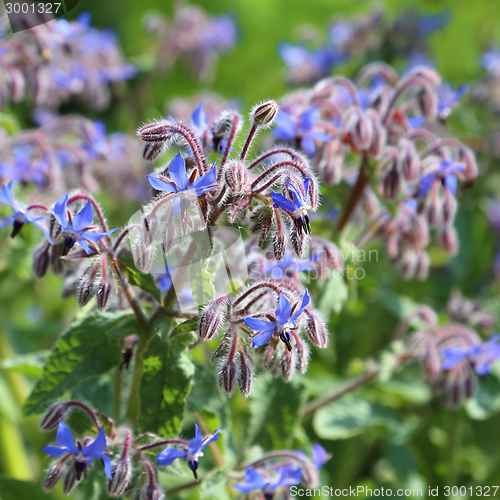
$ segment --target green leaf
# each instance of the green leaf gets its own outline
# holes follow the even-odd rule
[[[228,474],[233,467],[229,465],[222,468],[213,470],[203,478],[200,490],[200,499],[212,499],[216,498],[222,500],[231,499],[230,490],[228,487]]]
[[[0,363],[0,369],[8,371],[15,371],[34,378],[40,378],[43,372],[43,365],[49,355],[50,351],[40,351],[33,353],[15,356],[2,360]]]
[[[152,275],[140,272],[135,266],[132,254],[129,252],[124,252],[120,255],[119,260],[120,266],[124,269],[130,282],[134,284],[151,295],[160,303],[162,302],[162,297],[160,292]]]
[[[170,339],[156,336],[152,340],[144,357],[144,372],[141,382],[140,394],[141,398],[141,412],[139,420],[140,429],[144,432],[152,432],[170,437],[177,436],[181,429],[187,398],[191,390],[194,372],[194,366],[188,355],[188,347],[195,339],[195,335],[187,333]]]
[[[96,312],[75,323],[60,337],[45,364],[41,378],[26,401],[24,408],[24,414],[30,415],[42,412],[47,404],[59,397],[82,381],[102,374],[119,365],[122,359],[121,351],[118,343],[119,339],[137,332],[137,324],[134,316],[131,311],[109,312]]]
[[[174,329],[170,335],[171,338],[178,335],[189,332],[196,331],[198,327],[199,319],[197,316],[195,317],[187,320],[177,325]]]
[[[384,427],[396,442],[405,442],[418,425],[418,417],[409,418],[402,422],[400,414],[391,411],[380,405],[352,395],[348,395],[343,398],[328,405],[318,410],[314,416],[313,423],[314,430],[320,438],[333,440],[346,439],[359,434],[372,427]]]
[[[318,294],[319,299],[317,303],[318,304],[318,308],[325,318],[330,318],[332,314],[338,314],[347,300],[348,296],[348,288],[342,277],[337,276],[333,273],[332,277],[324,282]]]
[[[485,378],[479,380],[476,392],[473,398],[466,401],[465,408],[469,417],[476,420],[485,420],[500,412],[500,383],[497,377],[493,374]]]
[[[258,442],[264,449],[273,449],[285,448],[291,445],[297,427],[300,421],[300,415],[307,396],[305,387],[302,381],[298,378],[287,383],[281,378],[273,378],[269,374],[262,375],[255,381],[250,400],[250,409],[251,415],[249,427],[247,431],[247,446]]]
[[[50,500],[52,497],[43,491],[41,487],[35,483],[6,478],[0,478],[0,491],[2,500],[18,500],[22,499],[39,500]]]

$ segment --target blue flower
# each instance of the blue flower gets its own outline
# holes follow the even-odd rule
[[[466,167],[460,163],[454,162],[452,158],[448,157],[443,159],[440,165],[436,171],[423,175],[420,181],[420,187],[419,194],[422,198],[426,196],[436,181],[441,181],[445,187],[455,197],[458,180],[456,174],[465,171]]]
[[[481,64],[485,70],[492,74],[492,76],[497,77],[500,75],[500,50],[497,49],[499,48],[495,48],[485,53],[481,57]]]
[[[429,35],[436,31],[444,29],[449,23],[451,19],[451,12],[447,10],[439,13],[430,15],[422,16],[418,23],[419,29],[423,36]]]
[[[103,121],[97,120],[94,124],[93,128],[87,136],[86,138],[86,142],[82,145],[82,149],[86,152],[91,159],[95,159],[100,157],[104,155],[108,148],[107,138],[106,133],[106,127]]]
[[[182,458],[189,463],[187,464],[193,472],[196,480],[198,480],[197,471],[199,464],[198,458],[203,456],[203,451],[210,443],[218,440],[220,429],[217,429],[214,434],[203,438],[200,430],[197,424],[195,422],[195,437],[188,442],[187,443],[187,447],[182,445],[178,448],[171,447],[167,448],[157,455],[157,465],[163,466],[167,466],[171,464],[178,458]]]
[[[275,315],[275,319],[270,321],[249,317],[244,318],[246,326],[257,332],[263,332],[252,338],[252,347],[261,346],[267,343],[273,334],[277,333],[279,337],[285,344],[288,350],[292,351],[291,342],[291,336],[290,332],[296,328],[295,320],[300,316],[309,302],[310,298],[307,290],[306,290],[300,307],[294,306],[295,312],[292,313],[292,309],[289,300],[282,294],[280,294],[278,306]]]
[[[73,435],[70,429],[60,420],[55,441],[60,446],[47,446],[40,449],[52,457],[61,457],[62,455],[69,454],[73,455],[73,460],[77,478],[79,480],[86,467],[90,466],[95,458],[99,458],[103,461],[105,474],[112,481],[111,468],[111,459],[104,453],[106,446],[106,438],[102,426],[98,435],[94,442],[84,447],[80,440],[75,443]]]
[[[195,180],[194,179],[195,169],[189,178],[186,169],[185,161],[180,151],[170,163],[168,169],[171,180],[164,180],[150,173],[147,177],[152,187],[157,190],[169,193],[186,194],[198,197],[207,192],[216,188],[216,172],[215,161],[209,172]],[[190,202],[189,199],[177,197],[174,200],[174,207],[173,214],[177,214],[188,207]]]
[[[309,220],[308,212],[311,208],[308,198],[310,181],[311,180],[308,176],[304,181],[303,186],[305,195],[291,183],[289,179],[287,179],[287,186],[290,193],[294,199],[290,200],[281,194],[271,190],[272,194],[272,199],[275,204],[275,207],[279,207],[287,211],[293,215],[294,221],[299,233],[303,231],[309,234],[311,233],[310,218]]]
[[[34,182],[38,185],[43,187],[46,182],[46,174],[49,168],[49,165],[46,156],[43,156],[41,160],[35,162],[32,157],[32,148],[26,145],[21,146],[15,146],[12,150],[14,160],[13,164],[2,162],[0,162],[0,177],[7,177],[12,180],[23,183],[30,182]]]
[[[199,136],[202,136],[208,129],[208,123],[207,119],[206,114],[203,109],[203,101],[200,102],[191,115],[191,123],[196,130]]]
[[[482,343],[474,345],[468,348],[454,347],[446,348],[441,350],[442,360],[441,366],[443,370],[451,370],[461,362],[466,360],[471,363],[474,369],[479,376],[485,376],[489,374],[491,370],[491,364],[500,359],[500,335],[496,334],[491,336],[488,340]]]
[[[447,118],[460,99],[469,89],[469,85],[463,85],[459,86],[455,91],[452,86],[448,84],[443,84],[438,90],[438,117],[443,120]]]
[[[71,220],[68,217],[67,203],[68,201],[68,193],[56,202],[53,212],[55,217],[61,228],[65,240],[65,244],[62,255],[66,255],[76,242],[79,244],[87,254],[91,254],[95,252],[89,246],[89,242],[95,244],[103,237],[110,234],[119,228],[115,228],[102,233],[92,230],[93,218],[93,212],[90,199],[86,204]]]
[[[287,465],[274,469],[273,474],[263,469],[260,469],[261,472],[251,467],[247,466],[244,478],[244,482],[235,484],[234,488],[242,493],[249,493],[254,490],[261,490],[264,494],[264,498],[269,499],[273,498],[275,490],[280,487],[300,484],[302,475],[302,469],[292,465]]]
[[[307,153],[309,157],[313,157],[315,150],[315,141],[325,142],[331,139],[330,136],[315,129],[316,124],[319,119],[319,113],[317,108],[314,106],[301,115],[298,119],[294,117],[282,110],[278,111],[275,121],[275,126],[272,131],[277,138],[286,141],[295,141],[299,142],[302,149]]]
[[[7,186],[5,183],[0,191],[0,202],[11,206],[14,210],[14,214],[0,221],[0,229],[8,226],[12,224],[13,228],[11,235],[12,238],[16,236],[22,228],[24,224],[30,223],[42,230],[47,239],[51,244],[53,243],[50,237],[49,232],[45,225],[41,223],[45,217],[37,217],[29,213],[27,209],[15,200],[13,194],[13,183],[12,181]]]

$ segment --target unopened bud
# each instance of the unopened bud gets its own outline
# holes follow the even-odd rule
[[[112,479],[108,483],[108,491],[110,495],[115,496],[119,496],[125,492],[131,481],[132,475],[132,465],[129,459],[121,459],[112,465]]]
[[[33,271],[36,278],[40,279],[44,277],[48,269],[49,263],[49,252],[50,244],[45,241],[35,249],[34,253],[33,264]]]
[[[373,121],[372,130],[372,139],[371,144],[369,150],[370,155],[377,159],[381,154],[384,150],[386,144],[387,136],[386,128],[381,125],[379,120],[376,121]]]
[[[233,127],[236,127],[235,135],[240,131],[242,121],[240,115],[235,111],[223,111],[215,120],[212,129],[212,137],[214,149],[219,152],[222,146],[222,141],[228,141],[233,133]]]
[[[251,112],[250,115],[256,125],[261,126],[267,126],[271,125],[275,118],[279,109],[279,106],[276,101],[272,100],[257,105]]]
[[[65,418],[67,414],[68,409],[68,405],[65,403],[58,403],[51,407],[43,418],[40,424],[41,431],[48,431],[58,426],[59,422]]]
[[[428,89],[424,89],[418,93],[417,100],[423,114],[427,120],[434,120],[437,114],[438,108],[438,103],[437,94],[433,91]]]
[[[304,487],[309,488],[316,488],[319,484],[319,477],[318,472],[316,468],[312,462],[306,461],[302,464],[302,470],[301,483]]]
[[[418,258],[416,252],[412,250],[407,250],[403,255],[401,261],[401,267],[404,279],[411,279],[415,274],[417,266],[417,262]]]
[[[224,324],[226,316],[225,311],[227,307],[227,297],[225,296],[219,298],[212,304],[207,307],[201,314],[199,322],[199,334],[202,339],[206,341],[210,340],[216,337]]]
[[[419,247],[423,247],[427,246],[429,239],[429,233],[427,220],[422,215],[418,215],[413,218],[410,232],[408,233],[408,237],[413,243]]]
[[[236,364],[233,360],[229,359],[223,365],[219,374],[219,384],[221,388],[225,391],[228,396],[232,394],[234,390],[236,382],[237,372],[237,368]]]
[[[445,224],[450,225],[453,221],[456,213],[457,207],[457,203],[455,197],[448,191],[450,190],[444,189],[444,200],[442,206],[442,219]]]
[[[324,320],[322,320],[317,312],[313,312],[307,311],[306,332],[308,334],[309,338],[317,347],[322,348],[326,348],[328,341],[328,334]]]
[[[164,497],[163,493],[157,484],[149,484],[139,489],[136,496],[136,500],[162,500]]]
[[[252,378],[252,370],[247,364],[242,362],[241,365],[238,376],[238,383],[240,391],[245,397],[249,396],[251,390]]]
[[[248,173],[245,166],[241,162],[234,160],[227,164],[224,170],[224,179],[229,188],[235,193],[240,193],[246,185],[248,181]]]
[[[64,495],[69,495],[76,487],[78,485],[77,474],[75,468],[76,467],[70,467],[67,472],[64,478],[63,491]]]
[[[98,286],[96,297],[98,306],[101,310],[105,309],[109,299],[112,287],[110,283],[107,279],[102,279]]]
[[[459,156],[459,161],[465,165],[466,169],[464,173],[466,178],[470,182],[475,181],[478,176],[478,168],[475,157],[474,153],[468,148],[464,146],[460,149]]]
[[[419,280],[423,280],[427,279],[430,265],[430,260],[428,255],[424,250],[418,254],[416,269],[416,275]]]
[[[300,372],[298,373],[304,374],[307,370],[309,354],[309,348],[305,342],[299,341],[301,342],[297,342],[294,350],[296,355],[296,369]]]
[[[295,371],[295,365],[296,361],[295,356],[295,350],[289,351],[287,348],[283,353],[280,364],[283,377],[285,381],[290,381]]]
[[[54,487],[64,474],[66,468],[66,464],[65,459],[56,463],[49,468],[44,484],[44,490],[49,491],[54,488]]]
[[[148,161],[152,161],[162,154],[166,150],[167,142],[148,142],[145,146],[143,152],[143,158]]]
[[[306,235],[304,231],[298,229],[297,224],[291,232],[290,240],[292,244],[292,248],[298,257],[302,257],[304,253],[305,244],[306,240]],[[296,221],[301,219],[295,219]]]
[[[135,245],[132,246],[132,251],[134,262],[138,270],[147,274],[153,264],[155,255],[155,247],[151,245],[147,245],[139,240]]]
[[[275,260],[279,262],[284,259],[285,249],[285,237],[283,233],[279,231],[278,231],[274,237],[273,242],[273,249]]]
[[[437,88],[441,85],[441,77],[437,71],[427,66],[417,66],[408,74],[408,78],[415,76],[422,78],[428,82],[432,87]]]
[[[362,151],[368,150],[372,142],[373,132],[372,122],[360,111],[356,108],[351,108],[353,112],[345,114],[344,121],[344,133],[349,139],[351,143],[357,150]]]
[[[387,200],[391,201],[395,200],[398,194],[399,194],[401,182],[400,181],[400,176],[398,172],[395,168],[392,168],[386,175],[383,182],[383,189],[384,195]]]
[[[444,226],[441,231],[440,237],[442,246],[446,251],[451,256],[455,255],[458,251],[458,239],[456,231],[453,226]]]
[[[413,142],[405,139],[402,139],[399,144],[398,163],[406,181],[410,182],[414,182],[418,179],[420,167],[420,160]]]

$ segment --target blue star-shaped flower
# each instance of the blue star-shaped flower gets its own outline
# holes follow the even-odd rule
[[[213,435],[203,438],[200,430],[197,424],[195,422],[195,437],[188,442],[187,441],[188,447],[181,446],[180,448],[175,448],[173,447],[167,448],[157,455],[157,465],[163,466],[167,466],[171,464],[178,458],[182,458],[189,463],[187,464],[193,472],[196,480],[198,480],[197,471],[199,463],[198,458],[203,456],[203,451],[210,443],[218,440],[220,429],[216,430]]]
[[[466,169],[465,165],[457,162],[454,162],[452,158],[448,157],[443,159],[440,165],[436,171],[426,174],[421,177],[419,194],[422,198],[426,196],[436,181],[441,181],[445,187],[455,197],[458,180],[456,174],[460,172],[464,172]]]
[[[0,221],[0,229],[8,226],[12,224],[14,226],[10,237],[15,237],[22,228],[24,224],[30,223],[42,230],[47,239],[51,244],[53,243],[50,237],[48,230],[42,222],[45,217],[37,217],[29,213],[29,210],[15,200],[13,194],[13,183],[12,181],[7,185],[4,184],[0,192],[0,202],[9,205],[13,208],[14,212],[13,214],[1,220]]]
[[[491,336],[488,340],[482,343],[466,348],[453,347],[442,349],[441,354],[443,358],[441,366],[443,370],[448,370],[452,369],[462,361],[467,360],[473,365],[474,369],[479,376],[487,376],[491,371],[491,364],[500,359],[500,335],[496,334]]]
[[[76,242],[79,244],[87,254],[91,254],[95,252],[89,247],[89,242],[96,243],[103,237],[119,229],[115,228],[102,233],[92,229],[93,219],[93,212],[90,199],[86,204],[70,221],[68,215],[67,204],[69,195],[67,193],[57,201],[54,207],[53,212],[65,239],[65,244],[62,255],[66,255]]]
[[[271,275],[272,278],[277,279],[287,276],[288,271],[292,272],[309,271],[313,269],[311,263],[315,260],[304,260],[295,258],[290,252],[286,252],[283,258],[280,262],[276,262],[271,264],[266,264],[263,273],[265,275]]]
[[[94,442],[84,447],[79,441],[75,442],[72,432],[61,420],[58,426],[55,442],[60,446],[47,446],[40,449],[52,457],[60,457],[66,454],[71,454],[73,457],[77,480],[79,480],[86,467],[90,466],[95,458],[99,458],[103,461],[105,474],[110,480],[112,479],[111,470],[111,459],[104,453],[106,446],[106,438],[102,426],[98,435]]]
[[[195,180],[196,170],[192,173],[191,177],[188,177],[186,169],[185,161],[180,151],[170,163],[168,169],[171,180],[163,179],[150,173],[147,177],[152,187],[156,190],[171,193],[181,194],[181,193],[198,197],[207,192],[216,188],[216,172],[215,161],[209,172]],[[190,200],[185,197],[175,197],[173,215],[177,214],[184,210],[189,206]]]
[[[447,118],[450,114],[453,108],[456,107],[460,99],[469,89],[469,85],[463,85],[459,86],[455,91],[452,86],[448,84],[442,84],[438,90],[438,117],[443,120]]]
[[[316,124],[319,119],[319,113],[317,108],[313,106],[298,118],[294,117],[282,110],[278,111],[275,121],[275,126],[272,131],[277,138],[284,141],[300,141],[301,148],[306,152],[309,157],[313,157],[315,150],[315,140],[325,142],[331,139],[330,136],[315,129]]]
[[[246,494],[254,490],[262,490],[266,499],[272,499],[275,491],[278,487],[286,486],[297,485],[301,482],[302,470],[292,465],[285,465],[274,470],[272,474],[261,468],[262,473],[251,467],[247,466],[244,478],[244,482],[235,484],[234,488],[239,491]]]
[[[289,191],[294,199],[290,200],[281,194],[272,190],[272,199],[275,204],[275,207],[279,207],[289,212],[293,216],[295,224],[299,232],[311,233],[310,218],[309,220],[308,212],[311,208],[308,198],[310,181],[311,180],[308,176],[304,181],[303,187],[305,195],[291,183],[289,179],[287,179],[287,186]]]
[[[256,318],[246,317],[244,321],[248,327],[257,332],[263,332],[252,338],[252,347],[261,346],[267,343],[273,334],[277,333],[279,337],[285,344],[288,350],[292,351],[291,342],[291,336],[290,332],[296,328],[295,320],[301,315],[310,300],[307,289],[299,308],[295,307],[295,310],[292,314],[292,310],[289,300],[282,294],[279,295],[279,301],[274,320],[268,321]]]

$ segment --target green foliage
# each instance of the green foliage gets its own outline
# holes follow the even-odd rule
[[[137,326],[135,318],[130,311],[111,312],[101,312],[95,311],[82,320],[76,322],[60,337],[45,364],[42,375],[25,404],[24,411],[26,415],[30,415],[42,412],[47,404],[72,389],[80,382],[100,375],[119,365],[122,359],[118,340],[137,332]]]
[[[140,394],[141,400],[141,412],[139,422],[141,430],[171,437],[178,435],[182,426],[187,397],[191,391],[194,373],[194,366],[188,355],[188,347],[194,340],[194,334],[186,333],[172,338],[157,335],[152,339],[144,356],[144,372],[141,382]]]
[[[132,253],[122,253],[119,258],[120,265],[126,272],[128,278],[132,284],[134,284],[146,292],[150,294],[155,298],[157,302],[161,303],[162,299],[161,294],[152,275],[141,272],[136,269],[133,259]]]
[[[47,500],[53,497],[46,493],[45,493],[40,486],[32,482],[23,481],[7,478],[0,478],[0,491],[2,500],[18,500],[22,499],[39,500]]]

